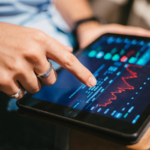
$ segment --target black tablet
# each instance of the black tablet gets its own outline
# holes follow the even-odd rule
[[[18,107],[51,116],[53,116],[79,124],[95,129],[110,133],[126,139],[130,141],[138,141],[149,125],[150,105],[150,38],[115,34],[104,34],[87,47],[76,54],[79,61],[91,71],[97,79],[97,85],[94,87],[88,87],[82,83],[65,69],[60,69],[58,72],[58,80],[53,86],[43,86],[41,90],[36,94],[33,95],[27,94],[21,100],[17,101]]]

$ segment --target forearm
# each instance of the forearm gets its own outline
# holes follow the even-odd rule
[[[93,16],[93,13],[87,0],[56,0],[54,1],[57,8],[65,20],[72,29],[73,27],[75,22],[77,22],[79,20]]]

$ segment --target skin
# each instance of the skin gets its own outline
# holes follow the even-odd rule
[[[72,53],[72,48],[64,46],[54,39],[50,37],[41,31],[34,29],[24,27],[5,23],[0,23],[0,68],[1,72],[0,85],[0,90],[9,95],[12,95],[18,92],[19,87],[33,94],[39,91],[41,87],[41,84],[49,85],[53,85],[57,79],[57,75],[54,69],[48,77],[40,80],[37,78],[37,74],[43,74],[48,70],[49,66],[47,59],[50,59],[56,62],[76,76],[78,79],[86,85],[91,87],[96,85],[96,80],[92,73],[82,65]],[[110,25],[101,25],[93,21],[80,25],[77,31],[79,40],[80,47],[83,48],[104,33],[115,33],[135,35],[144,36],[150,37],[150,32],[144,29],[132,27],[127,27],[119,25],[114,24]],[[92,12],[87,1],[85,0],[55,0],[55,5],[70,27],[73,28],[74,23],[79,20],[93,16]],[[24,91],[22,93],[19,98],[23,97]]]
[[[79,80],[88,86],[93,86],[96,84],[96,80],[94,84],[90,82],[93,77],[95,81],[95,79],[91,72],[82,65],[78,60],[71,52],[73,48],[66,47],[44,33],[38,30],[10,24],[0,23],[0,57],[1,55],[0,64],[1,75],[0,82],[0,90],[4,92],[9,95],[17,93],[20,85],[24,89],[30,93],[35,93],[39,91],[41,87],[41,83],[47,85],[51,85],[55,83],[57,79],[56,71],[53,69],[50,75],[46,78],[39,80],[35,74],[42,74],[47,71],[49,67],[49,63],[46,59],[50,59],[56,62],[76,76]],[[22,94],[19,98],[23,97],[23,92]]]
[[[91,23],[83,24],[83,25],[79,27],[78,32],[78,36],[80,43],[79,43],[81,48],[87,47],[86,46],[97,38],[101,35],[107,33],[113,33],[120,34],[131,35],[147,37],[150,37],[150,31],[139,27],[128,26],[118,25],[120,24],[115,24],[101,25],[95,22],[89,22]]]

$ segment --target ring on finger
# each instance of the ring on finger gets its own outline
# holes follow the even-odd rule
[[[36,76],[40,78],[45,78],[49,76],[53,68],[52,64],[49,62],[50,65],[47,71],[43,74],[40,74]]]
[[[17,99],[18,98],[19,98],[22,93],[22,91],[20,87],[17,93],[12,95],[8,95],[9,97]]]

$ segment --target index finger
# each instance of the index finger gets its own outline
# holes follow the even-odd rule
[[[47,45],[47,52],[46,56],[50,59],[51,59],[57,63],[70,72],[75,76],[84,84],[90,87],[95,86],[97,82],[95,78],[91,72],[79,62],[79,60],[71,53],[66,50],[65,46],[64,46],[60,43],[54,39],[52,38],[51,37]]]

